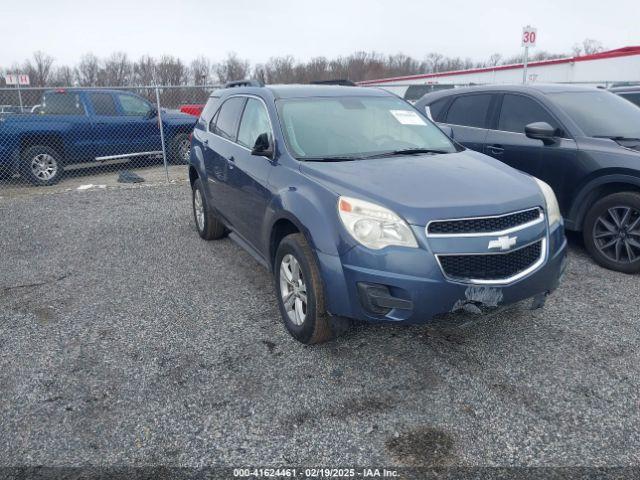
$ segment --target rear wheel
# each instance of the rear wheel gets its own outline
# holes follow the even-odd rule
[[[309,344],[322,343],[334,337],[331,319],[325,308],[325,295],[319,271],[314,257],[310,247],[302,234],[297,233],[289,235],[283,239],[278,247],[274,268],[274,278],[280,311],[286,328],[295,339],[302,343]]]
[[[585,246],[596,262],[606,268],[626,273],[635,273],[640,271],[640,194],[632,192],[622,192],[607,196],[595,203],[586,216],[583,231]]]
[[[59,153],[54,149],[48,146],[40,145],[36,145],[26,149],[22,152],[22,156],[20,168],[21,175],[34,185],[43,186],[56,184],[62,176],[63,170]]]
[[[173,137],[170,147],[170,159],[172,163],[179,164],[186,164],[190,161],[191,146],[191,142],[188,133],[179,133]]]
[[[212,240],[222,238],[226,232],[225,227],[215,215],[209,206],[200,179],[197,179],[194,183],[192,189],[192,204],[195,224],[200,237],[206,240]]]

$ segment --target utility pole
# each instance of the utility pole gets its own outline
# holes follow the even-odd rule
[[[527,84],[528,74],[528,61],[529,47],[535,47],[537,38],[537,29],[528,25],[523,28],[523,32],[521,42],[521,46],[524,47],[523,77],[523,84]]]

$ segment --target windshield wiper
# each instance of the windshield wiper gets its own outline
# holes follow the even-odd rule
[[[417,154],[423,154],[427,153],[434,154],[445,154],[452,153],[444,150],[435,149],[419,148],[409,148],[407,149],[402,149],[379,153],[380,154],[372,155],[371,157],[395,156]]]
[[[616,141],[640,141],[640,138],[630,137],[619,136],[599,135],[594,135],[595,138],[605,138],[610,139]]]
[[[358,156],[329,156],[325,157],[298,157],[299,160],[307,161],[328,162],[334,162],[351,161],[360,160],[364,157]]]

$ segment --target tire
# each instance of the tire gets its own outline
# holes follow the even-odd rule
[[[20,172],[21,176],[33,184],[39,186],[44,186],[53,185],[59,182],[63,174],[63,168],[60,155],[57,150],[51,147],[43,145],[36,145],[27,148],[21,153]]]
[[[200,178],[194,182],[192,189],[192,204],[195,226],[201,238],[208,241],[223,238],[226,233],[225,227],[219,219],[217,219],[209,205]]]
[[[179,133],[172,138],[170,145],[170,151],[169,160],[175,164],[188,164],[190,159],[191,143],[188,133]]]
[[[636,273],[640,271],[640,194],[632,192],[621,192],[604,197],[595,203],[587,213],[583,227],[583,235],[585,247],[596,262],[606,268],[625,273]]]
[[[314,256],[308,243],[302,234],[297,233],[286,236],[278,246],[274,266],[274,280],[279,308],[286,328],[293,338],[304,344],[315,344],[325,342],[335,337],[330,316],[325,309],[325,294],[318,267]],[[285,296],[292,300],[285,305]],[[298,273],[292,260],[297,262]]]

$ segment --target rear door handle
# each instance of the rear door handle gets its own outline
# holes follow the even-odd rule
[[[494,155],[502,155],[505,149],[498,145],[490,145],[486,147],[488,152]]]

